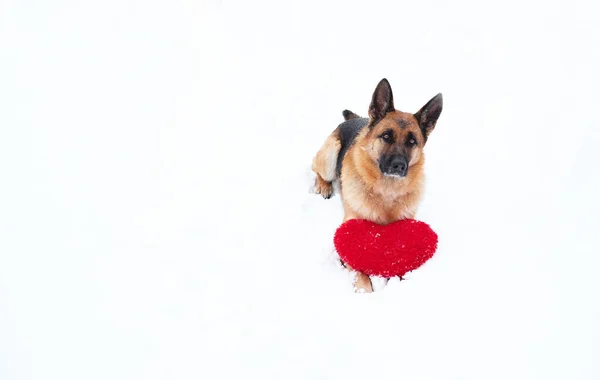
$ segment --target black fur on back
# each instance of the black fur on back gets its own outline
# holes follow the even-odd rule
[[[344,110],[342,113],[344,118],[346,121],[349,120],[359,118],[361,117],[359,116],[353,112],[349,110]]]
[[[338,155],[336,169],[337,177],[339,178],[341,174],[342,164],[345,155],[348,150],[354,142],[357,135],[369,122],[369,118],[354,118],[340,124],[337,129],[337,132],[341,143],[341,147],[340,151]]]

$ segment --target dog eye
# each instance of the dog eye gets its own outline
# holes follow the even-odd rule
[[[391,137],[392,136],[388,133],[384,133],[381,137],[385,140],[389,140]]]
[[[410,135],[406,141],[406,145],[410,147],[411,147],[417,144],[417,141],[415,137]]]

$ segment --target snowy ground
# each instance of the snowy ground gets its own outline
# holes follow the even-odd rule
[[[598,255],[600,135],[599,122],[600,12],[594,2],[413,2],[363,3],[231,1],[0,1],[0,380],[57,379],[600,379],[600,259]],[[342,219],[339,197],[326,201],[309,193],[311,158],[327,135],[340,121],[344,107],[365,115],[372,90],[383,76],[391,80],[397,109],[415,112],[438,91],[444,93],[445,109],[427,147],[427,193],[418,215],[438,232],[441,244],[435,258],[402,282],[370,295],[354,295],[332,252],[332,234]]]

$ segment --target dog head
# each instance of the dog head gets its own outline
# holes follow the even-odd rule
[[[438,94],[433,98],[415,114],[398,111],[394,108],[392,90],[388,81],[384,78],[379,83],[373,94],[369,110],[369,121],[365,144],[365,149],[368,154],[378,165],[381,172],[384,176],[402,178],[407,175],[411,167],[421,160],[421,152],[441,113],[443,104],[442,94]]]

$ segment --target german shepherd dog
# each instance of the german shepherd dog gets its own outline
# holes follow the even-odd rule
[[[362,118],[348,110],[343,111],[344,121],[327,138],[313,160],[312,170],[316,173],[315,192],[328,200],[333,194],[333,183],[337,181],[344,210],[344,221],[351,219],[365,219],[380,224],[387,224],[404,218],[414,218],[424,185],[424,157],[423,148],[441,113],[443,104],[442,93],[436,95],[415,114],[398,111],[394,107],[392,90],[388,81],[384,78],[379,83],[374,91],[368,113],[370,118]],[[356,271],[354,285],[356,292],[372,292],[372,284],[368,275]],[[346,263],[347,270],[354,271]]]

